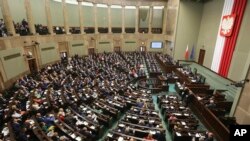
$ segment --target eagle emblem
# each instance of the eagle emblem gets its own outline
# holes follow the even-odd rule
[[[223,36],[230,36],[232,32],[234,24],[235,18],[235,14],[231,15],[227,15],[222,17],[224,18],[222,20],[220,34]]]

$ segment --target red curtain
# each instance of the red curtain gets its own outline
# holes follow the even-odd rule
[[[232,12],[231,14],[236,14],[236,17],[232,34],[230,37],[227,37],[224,46],[224,48],[220,64],[219,73],[222,76],[227,77],[233,55],[233,54],[235,47],[237,39],[241,24],[243,18],[244,12],[246,6],[247,0],[235,0]]]

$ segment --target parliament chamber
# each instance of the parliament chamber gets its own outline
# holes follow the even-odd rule
[[[247,38],[247,31],[250,19],[250,3],[245,0],[184,0],[0,0],[0,141],[229,141],[231,133],[230,127],[250,123],[248,95],[250,72],[249,66],[250,50],[247,46],[250,42]],[[232,33],[224,34],[230,30],[222,31],[224,19],[231,12],[234,19],[237,14]]]

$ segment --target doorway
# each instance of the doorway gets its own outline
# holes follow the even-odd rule
[[[140,46],[140,47],[139,51],[142,52],[146,52],[146,46]]]
[[[198,61],[198,64],[203,65],[204,60],[205,56],[205,50],[204,49],[200,49]]]
[[[36,63],[36,59],[34,58],[29,58],[28,61],[28,63],[31,75],[32,74],[34,74],[38,72],[38,68]]]
[[[68,56],[67,52],[60,52],[61,62],[63,63],[67,63],[68,57]]]
[[[89,48],[88,51],[88,55],[92,55],[95,54],[95,48]]]
[[[114,46],[114,52],[120,52],[121,50],[120,46],[116,46],[115,48]]]

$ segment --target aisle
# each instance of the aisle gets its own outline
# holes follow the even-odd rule
[[[172,139],[171,135],[167,129],[167,124],[163,118],[163,116],[161,112],[160,113],[160,108],[157,102],[157,96],[160,95],[167,95],[171,94],[176,93],[174,89],[174,84],[169,84],[169,92],[161,92],[160,94],[154,95],[152,96],[154,105],[155,105],[155,110],[159,111],[159,115],[162,121],[162,124],[164,128],[166,131],[166,141],[172,141]]]

